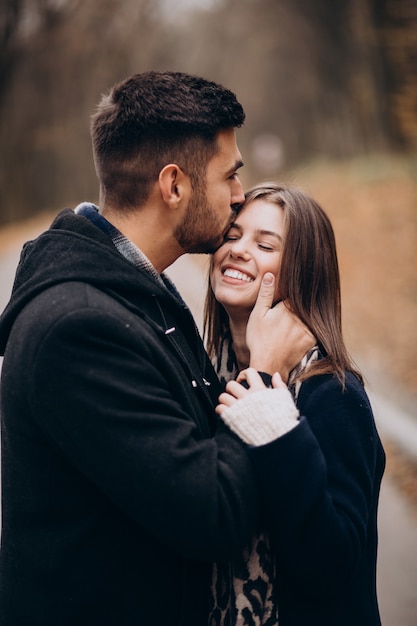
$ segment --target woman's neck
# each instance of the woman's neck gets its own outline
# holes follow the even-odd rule
[[[246,333],[247,319],[237,321],[230,318],[229,320],[232,339],[233,343],[233,347],[235,354],[239,371],[248,367],[250,359],[250,354],[246,342]]]

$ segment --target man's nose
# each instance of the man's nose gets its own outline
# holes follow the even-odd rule
[[[231,205],[233,208],[238,206],[242,204],[243,203],[245,198],[242,185],[239,178],[236,178],[233,182],[231,198]]]

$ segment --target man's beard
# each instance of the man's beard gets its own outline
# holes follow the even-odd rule
[[[219,246],[223,243],[224,236],[232,220],[233,211],[230,211],[230,221],[226,224],[220,224],[218,216],[214,209],[208,204],[206,196],[206,189],[199,183],[193,191],[184,219],[177,226],[174,232],[174,236],[183,249],[188,253],[214,253]]]

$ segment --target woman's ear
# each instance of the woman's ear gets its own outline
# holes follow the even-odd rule
[[[162,197],[167,206],[173,209],[176,209],[184,205],[184,201],[188,206],[191,190],[191,183],[189,178],[177,164],[168,164],[160,171],[159,178],[159,184]]]

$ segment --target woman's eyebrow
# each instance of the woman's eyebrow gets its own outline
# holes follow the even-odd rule
[[[256,231],[255,232],[260,235],[270,235],[276,238],[281,241],[282,241],[282,237],[277,233],[274,231],[272,231],[264,229],[256,229]]]
[[[263,236],[267,235],[272,236],[282,242],[282,237],[277,232],[259,228],[260,229],[255,229],[255,234],[259,236]],[[231,229],[235,229],[241,232],[243,231],[243,227],[238,223],[234,222],[232,222],[229,228],[229,232]]]

